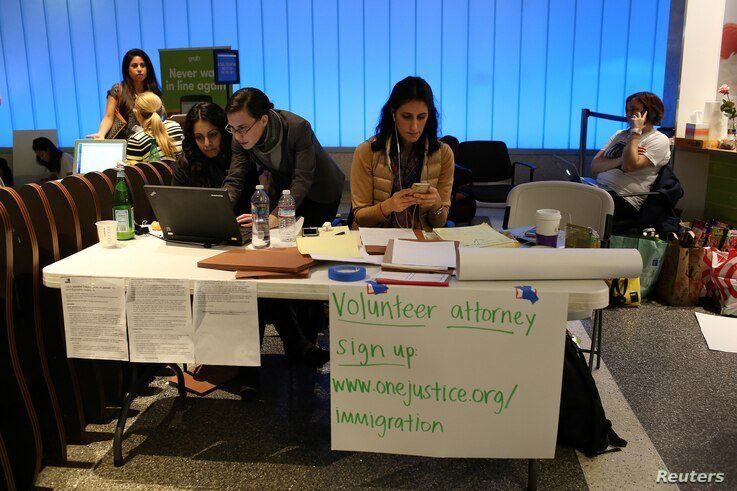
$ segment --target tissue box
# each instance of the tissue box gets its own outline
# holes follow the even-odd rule
[[[704,123],[686,123],[685,137],[689,139],[700,140],[707,140],[709,135],[709,126]]]

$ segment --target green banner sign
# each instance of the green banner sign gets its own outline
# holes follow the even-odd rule
[[[177,49],[160,49],[160,69],[163,94],[163,103],[168,113],[172,114],[186,111],[194,102],[206,100],[209,96],[212,101],[224,107],[230,94],[228,86],[215,84],[213,49],[229,49],[229,45],[224,47],[187,48]]]

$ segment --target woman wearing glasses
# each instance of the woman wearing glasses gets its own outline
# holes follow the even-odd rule
[[[225,111],[215,103],[203,102],[192,107],[186,117],[183,128],[184,135],[183,150],[174,167],[172,186],[180,186],[221,188],[231,159],[231,134],[225,131],[227,121]],[[309,366],[321,366],[329,359],[329,353],[315,345],[314,340],[310,341],[300,329],[297,320],[298,314],[289,301],[263,298],[258,300],[258,309],[261,341],[262,340],[266,323],[273,324],[283,341],[285,353],[291,362],[305,364]],[[240,367],[240,393],[243,400],[253,400],[258,397],[260,388],[259,371],[257,367]],[[244,197],[234,207],[236,213],[246,213],[250,206],[249,198],[258,183],[258,177],[255,172],[246,176],[243,191]]]
[[[345,178],[344,174],[320,144],[309,123],[301,117],[287,111],[274,109],[266,94],[255,88],[243,88],[233,93],[225,109],[228,119],[227,130],[233,134],[232,159],[228,174],[223,184],[228,191],[232,202],[237,202],[244,190],[244,183],[248,175],[256,169],[268,171],[269,183],[266,187],[269,194],[273,210],[269,220],[272,228],[278,225],[276,204],[283,190],[289,189],[295,201],[297,216],[304,217],[304,226],[319,226],[334,219],[340,202]],[[251,214],[244,214],[238,217],[239,224],[248,225],[251,221]]]

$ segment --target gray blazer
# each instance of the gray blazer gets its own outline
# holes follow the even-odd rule
[[[223,185],[228,191],[231,202],[237,203],[248,180],[248,174],[256,171],[257,164],[266,168],[270,173],[278,196],[285,189],[289,188],[298,208],[306,197],[320,204],[332,204],[341,198],[345,177],[342,171],[319,143],[308,121],[299,116],[284,110],[275,110],[270,115],[278,114],[282,122],[281,160],[275,167],[260,161],[252,151],[243,149],[233,137],[231,163]]]

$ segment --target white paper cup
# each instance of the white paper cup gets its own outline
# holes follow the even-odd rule
[[[559,229],[561,218],[561,214],[559,210],[551,209],[540,209],[536,211],[536,233],[539,235],[548,237],[553,236],[557,236]]]
[[[117,242],[117,222],[114,220],[97,221],[96,224],[99,242],[102,247],[109,248],[115,247]]]

